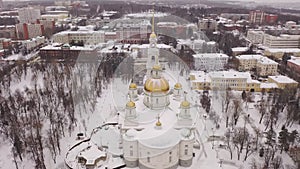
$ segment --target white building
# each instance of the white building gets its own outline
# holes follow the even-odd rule
[[[177,47],[176,45],[177,50],[181,50],[183,48],[187,47],[191,49],[196,53],[211,53],[216,52],[216,43],[213,41],[206,42],[205,40],[200,39],[196,39],[190,38],[192,39],[178,39],[177,42],[178,42]]]
[[[300,46],[300,35],[289,35],[283,34],[279,36],[274,36],[266,34],[265,33],[264,38],[263,45],[270,48],[299,48]]]
[[[124,131],[123,138],[123,147],[124,159],[126,166],[130,168],[137,167],[145,169],[167,168],[174,169],[178,166],[189,167],[192,165],[193,155],[193,147],[195,140],[195,136],[193,132],[193,123],[198,113],[192,108],[191,103],[187,100],[186,96],[183,98],[181,90],[182,90],[181,84],[174,85],[174,93],[172,97],[171,90],[172,90],[169,84],[169,79],[165,79],[163,68],[158,61],[158,52],[156,35],[153,27],[150,37],[150,48],[147,61],[147,69],[150,69],[146,75],[147,79],[144,83],[143,90],[143,94],[130,99],[126,106],[124,114],[120,117],[124,117],[121,121],[121,130]],[[135,85],[131,84],[129,87],[129,96],[133,96],[137,89]]]
[[[18,23],[20,24],[16,24],[17,37],[20,39],[25,39],[25,40],[33,38],[38,36],[42,36],[44,31],[44,28],[42,24],[38,24],[24,23]]]
[[[264,37],[264,33],[263,31],[249,30],[248,30],[247,34],[247,38],[250,42],[251,41],[252,44],[262,44],[263,42]]]
[[[86,45],[96,45],[99,43],[104,43],[105,40],[104,33],[103,31],[95,31],[87,30],[85,31],[66,31],[60,32],[54,35],[53,38],[53,42],[58,43],[67,43],[76,42],[74,43],[82,42]]]
[[[150,76],[144,83],[144,95],[140,95],[138,99],[134,102],[131,100],[126,104],[125,113],[122,117],[124,117],[121,128],[124,132],[123,139],[123,145],[124,159],[127,167],[132,168],[137,167],[145,169],[168,168],[176,168],[179,166],[188,167],[192,165],[193,155],[193,145],[195,141],[192,124],[196,116],[196,111],[193,111],[191,104],[185,97],[182,102],[172,99],[170,93],[171,89],[168,80],[164,78],[162,68],[156,59],[155,64],[152,68]],[[176,94],[172,97],[178,97]],[[166,107],[170,107],[167,110]],[[180,106],[179,111],[178,106]]]
[[[217,53],[198,53],[200,54],[195,54],[193,55],[194,61],[194,68],[195,70],[212,71],[223,70],[225,65],[229,62],[228,61],[229,56],[225,54]]]
[[[31,50],[44,44],[45,42],[45,37],[41,36],[43,37],[38,36],[38,37],[23,41],[22,40],[22,44],[27,50]]]
[[[19,19],[20,23],[36,23],[34,22],[38,21],[36,20],[41,18],[41,13],[40,9],[33,8],[31,7],[27,7],[29,8],[24,8],[18,9],[18,11]]]

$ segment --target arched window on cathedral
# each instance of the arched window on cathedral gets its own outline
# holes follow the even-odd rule
[[[147,162],[150,163],[150,152],[148,152],[147,155],[148,155],[147,158]]]
[[[188,155],[188,145],[185,145],[185,149],[184,154],[187,155]]]

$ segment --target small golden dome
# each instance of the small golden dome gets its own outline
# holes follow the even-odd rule
[[[161,70],[161,66],[157,64],[153,66],[153,70]]]
[[[129,101],[126,105],[127,107],[134,108],[135,107],[135,103],[133,101]]]
[[[167,80],[163,78],[156,79],[152,78],[148,79],[147,79],[144,86],[144,89],[149,92],[168,92],[169,90],[169,84]]]
[[[162,123],[158,120],[156,123],[156,126],[160,127],[161,125],[162,127]]]
[[[135,83],[131,83],[129,86],[130,89],[136,89],[137,87],[137,85]]]
[[[181,102],[181,107],[187,108],[190,107],[190,103],[189,102],[185,100],[186,101]]]
[[[153,31],[150,35],[150,38],[156,38],[157,37],[155,33]]]
[[[181,89],[182,87],[182,85],[180,83],[176,83],[174,86],[175,89]]]

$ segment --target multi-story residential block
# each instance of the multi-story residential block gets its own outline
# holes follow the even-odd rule
[[[228,61],[229,56],[225,54],[217,53],[198,53],[200,54],[195,54],[193,55],[194,61],[194,69],[197,70],[210,71],[214,71],[223,70],[226,65]]]
[[[18,9],[18,11],[19,19],[20,23],[35,23],[37,19],[40,19],[41,17],[41,13],[40,9],[33,8],[31,7],[27,7],[29,8],[24,8]]]
[[[132,44],[133,43],[144,43],[148,41],[148,35],[151,31],[151,25],[149,20],[143,19],[132,19],[127,18],[123,19],[119,19],[114,21],[103,27],[104,28],[103,30],[107,32],[116,32],[116,39],[113,39],[124,43],[128,43]]]
[[[261,55],[241,55],[236,57],[237,60],[238,58],[239,64],[239,70],[242,71],[250,71],[248,70],[256,69],[257,74],[260,76],[276,75],[277,73],[277,71],[278,63],[268,58]]]
[[[265,18],[263,19],[265,19],[265,23],[268,24],[273,24],[277,22],[278,16],[279,15],[271,14],[265,14]]]
[[[281,75],[279,76],[269,76],[268,78],[268,82],[277,84],[278,88],[282,89],[289,88],[297,88],[298,84],[299,83],[294,80],[286,76]]]
[[[266,57],[264,57],[260,58],[257,62],[256,69],[258,75],[261,76],[277,75],[277,73],[278,63]]]
[[[258,10],[254,10],[256,11],[250,11],[250,15],[249,17],[250,23],[258,24],[262,24],[264,21],[266,13],[262,11]]]
[[[14,25],[9,25],[11,26],[0,26],[0,38],[6,38],[15,39],[16,37],[16,29]]]
[[[247,39],[253,44],[262,44],[263,42],[264,37],[264,33],[263,31],[249,30],[248,29],[247,35]]]
[[[44,33],[44,26],[41,24],[31,24],[25,23],[21,23],[16,25],[17,35],[18,39],[25,40],[33,38],[38,36],[42,36]]]
[[[197,25],[195,24],[179,24],[175,22],[158,22],[157,25],[157,33],[163,35],[170,36],[168,37],[181,38],[186,39],[191,37],[192,35],[193,37],[193,31],[194,33],[197,29]]]
[[[71,43],[77,43],[81,42],[85,45],[96,45],[100,43],[104,43],[105,39],[105,33],[102,31],[93,31],[87,30],[89,31],[66,31],[60,32],[54,35],[53,38],[53,42],[58,43],[64,43],[62,44]]]
[[[253,69],[256,68],[257,62],[261,57],[264,57],[261,55],[238,55],[240,56],[236,56],[236,58],[239,62],[237,63],[239,63],[238,67],[239,71],[248,71]]]

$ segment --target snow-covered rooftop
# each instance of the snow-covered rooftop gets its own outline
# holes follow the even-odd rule
[[[262,58],[264,56],[260,55],[240,55],[235,57],[240,60],[249,60],[253,59],[258,60]]]
[[[273,60],[266,57],[263,57],[259,59],[258,62],[259,63],[263,64],[267,64],[270,65],[270,64],[274,65],[278,65],[278,63]]]
[[[130,17],[139,18],[151,18],[153,15],[153,13],[151,12],[144,12],[140,13],[136,13],[128,14],[126,16]],[[167,13],[156,12],[154,13],[154,17],[164,17],[170,15]]]
[[[276,53],[280,52],[285,53],[300,53],[300,48],[266,48],[265,50],[272,53]]]
[[[261,83],[260,86],[263,90],[263,88],[266,89],[278,88],[278,87],[276,83]]]
[[[236,47],[231,49],[233,50],[231,51],[236,52],[245,52],[250,48],[246,47]]]
[[[82,51],[83,50],[87,51],[91,51],[95,50],[96,47],[94,46],[67,46],[71,49],[69,50],[78,50]],[[61,50],[62,48],[62,46],[48,45],[44,47],[39,50]]]
[[[296,65],[300,66],[300,58],[296,57],[293,57],[289,60],[287,61]]]
[[[218,58],[229,58],[229,56],[225,54],[219,53],[200,53],[198,54],[194,54],[193,57],[196,58],[213,58],[211,59]]]
[[[228,79],[233,78],[231,79],[239,78],[246,79],[250,78],[251,80],[251,76],[249,72],[240,72],[232,70],[228,71],[218,71],[209,73],[210,77],[213,78],[230,78]]]
[[[286,76],[281,75],[279,76],[270,76],[268,77],[278,83],[298,83],[296,81]]]

